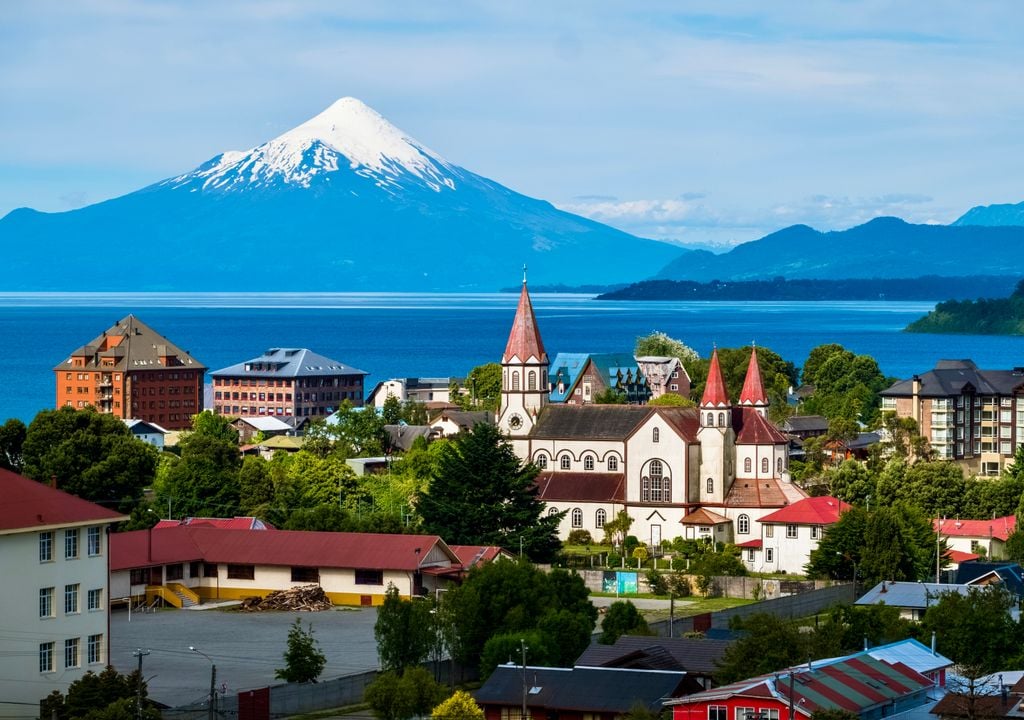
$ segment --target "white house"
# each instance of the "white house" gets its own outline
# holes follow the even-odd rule
[[[460,383],[458,378],[445,377],[441,378],[394,378],[383,381],[372,389],[367,399],[367,404],[382,409],[388,397],[394,397],[401,402],[412,401],[423,403],[447,403],[451,401],[451,394],[450,389],[453,382]]]
[[[760,518],[760,536],[738,544],[744,554],[742,558],[748,569],[757,572],[783,572],[802,574],[812,551],[816,549],[827,528],[838,521],[841,514],[852,507],[847,503],[832,496],[806,498]],[[748,523],[746,527],[737,527],[738,537],[742,529],[755,534],[758,529]]]
[[[0,634],[3,650],[0,654],[0,714],[12,717],[36,714],[30,707],[55,690],[66,692],[70,684],[90,670],[101,671],[107,663],[109,590],[108,583],[108,530],[111,523],[129,519],[121,514],[0,468],[0,578],[5,579],[0,588]]]
[[[169,431],[155,423],[137,419],[123,419],[123,421],[135,437],[143,441],[156,447],[158,451],[163,451],[165,443],[165,437]]]
[[[955,559],[962,559],[972,555],[976,557],[982,555],[991,560],[1005,559],[1005,543],[1016,527],[1016,516],[1010,515],[1003,517],[979,520],[946,518],[933,520],[933,527],[946,542],[947,548],[953,553],[959,554],[951,556]]]

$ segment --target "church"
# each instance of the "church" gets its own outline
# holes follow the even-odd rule
[[[502,390],[497,422],[520,458],[531,461],[541,469],[537,480],[540,496],[551,513],[567,511],[559,530],[563,541],[572,530],[587,529],[597,541],[604,537],[603,525],[625,509],[633,520],[629,533],[653,547],[676,537],[730,542],[752,548],[763,535],[759,519],[806,498],[806,493],[792,482],[788,471],[788,439],[766,418],[769,405],[754,349],[739,396],[734,402],[728,397],[716,351],[712,355],[706,387],[698,408],[627,405],[570,405],[548,402],[552,384],[549,363],[524,279],[514,321],[502,359]]]

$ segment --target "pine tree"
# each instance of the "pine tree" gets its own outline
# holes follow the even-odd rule
[[[442,451],[436,472],[426,492],[420,495],[417,507],[426,532],[437,534],[450,544],[497,545],[515,551],[521,548],[528,557],[539,562],[549,561],[560,547],[557,535],[557,527],[564,514],[544,515],[544,504],[538,497],[534,483],[538,470],[534,465],[522,463],[495,425],[479,424],[471,431],[459,433]]]
[[[290,682],[315,682],[322,672],[326,664],[326,658],[314,637],[312,626],[307,630],[303,630],[300,619],[296,618],[295,622],[289,630],[287,642],[287,648],[284,654],[285,668],[275,670],[275,677]]]

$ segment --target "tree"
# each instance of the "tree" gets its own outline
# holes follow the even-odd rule
[[[320,649],[319,643],[315,640],[312,625],[306,631],[302,627],[300,618],[296,618],[288,633],[287,648],[284,654],[285,668],[275,670],[275,677],[290,682],[315,682],[322,672],[326,664],[326,657]]]
[[[625,392],[617,388],[607,388],[594,394],[592,398],[593,404],[627,404],[627,398]]]
[[[500,402],[501,392],[502,370],[501,365],[497,363],[487,363],[473,368],[468,374],[461,389],[455,382],[450,401],[457,404],[464,409],[497,411]]]
[[[802,382],[815,388],[813,395],[804,401],[802,409],[805,413],[821,414],[832,420],[860,421],[869,424],[875,422],[880,404],[879,393],[891,383],[881,372],[874,358],[867,355],[856,355],[838,344],[826,344],[812,349],[802,370]]]
[[[268,470],[267,463],[264,459],[258,456],[246,456],[239,471],[239,506],[244,515],[253,515],[264,509],[272,502],[274,489]]]
[[[89,671],[81,678],[70,684],[66,696],[56,690],[40,702],[40,717],[50,718],[55,715],[60,720],[104,720],[133,720],[138,717],[137,710],[138,698],[142,700],[142,717],[146,720],[159,720],[160,714],[149,701],[146,684],[137,670],[126,674],[120,674],[112,666],[108,666],[99,674]]]
[[[686,367],[695,364],[699,359],[699,354],[681,341],[671,337],[664,332],[656,331],[648,335],[637,338],[634,349],[634,355],[638,357],[647,356],[676,357]]]
[[[241,457],[237,445],[216,433],[194,432],[189,434],[179,442],[181,457],[179,461],[169,466],[154,489],[159,502],[170,500],[174,511],[179,516],[229,516],[239,514],[239,469],[241,465]]]
[[[28,477],[45,483],[55,477],[59,488],[85,499],[128,513],[141,501],[143,489],[152,483],[157,465],[157,452],[152,446],[134,438],[121,420],[111,415],[100,414],[91,408],[77,410],[66,406],[56,410],[45,410],[39,413],[28,426],[23,447],[23,472]]]
[[[22,471],[23,457],[23,447],[27,431],[26,427],[22,421],[15,418],[10,418],[0,428],[0,468],[7,469],[18,473]]]
[[[426,492],[420,494],[417,507],[425,532],[440,535],[452,544],[495,545],[511,548],[521,547],[528,557],[537,561],[549,561],[561,547],[556,531],[564,513],[546,514],[534,482],[539,470],[533,464],[523,464],[496,426],[482,422],[470,431],[459,433],[450,444],[443,446],[435,475]]]
[[[936,632],[937,650],[960,665],[971,669],[976,676],[994,672],[1017,662],[1022,632],[1020,625],[1011,618],[1010,611],[1015,604],[1013,596],[999,585],[971,587],[965,595],[955,592],[942,593],[926,611],[921,625],[925,633]]]
[[[813,639],[814,655],[818,657],[831,657],[860,651],[866,642],[873,646],[886,644],[914,636],[915,626],[911,621],[901,617],[899,608],[882,603],[868,606],[837,605],[829,609],[825,621],[816,628]]]
[[[836,468],[830,470],[826,473],[825,478],[831,495],[852,504],[863,505],[875,491],[875,481],[863,463],[851,459],[845,461]]]
[[[597,641],[602,644],[611,645],[615,643],[620,636],[625,634],[636,635],[648,635],[652,634],[644,618],[633,604],[628,601],[616,601],[610,605],[601,623],[602,632]]]
[[[771,404],[770,410],[773,418],[784,417],[788,410],[787,400],[789,388],[796,384],[798,375],[796,367],[768,348],[758,346],[757,351],[757,358],[765,391]],[[720,366],[729,396],[734,401],[739,397],[748,368],[752,347],[741,348],[719,348],[717,352]],[[693,365],[690,375],[693,380],[692,392],[693,398],[700,398],[703,393],[711,358]]]
[[[618,547],[622,546],[630,528],[633,522],[633,518],[629,515],[627,510],[623,507],[610,522],[607,520],[603,528],[606,542]]]
[[[444,698],[445,691],[423,667],[413,667],[400,675],[391,671],[382,673],[365,688],[364,699],[380,720],[403,720],[415,716],[425,716]]]
[[[666,393],[648,401],[648,406],[684,407],[696,407],[696,403],[691,399],[672,393]]]
[[[457,690],[454,694],[434,708],[431,713],[431,717],[435,720],[484,720],[485,714],[469,693],[463,690]]]
[[[431,602],[424,600],[404,600],[400,597],[398,588],[389,583],[384,600],[378,611],[374,632],[382,668],[387,671],[403,672],[408,668],[423,662],[437,643],[437,625],[432,615]]]
[[[772,614],[758,613],[745,618],[734,618],[730,624],[733,629],[745,632],[742,636],[726,648],[715,677],[720,685],[749,677],[775,672],[807,660],[808,640],[795,624]]]

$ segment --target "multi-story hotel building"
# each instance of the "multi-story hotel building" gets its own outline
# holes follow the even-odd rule
[[[4,651],[0,653],[0,713],[9,717],[36,716],[30,708],[54,690],[65,691],[89,670],[100,673],[108,663],[109,631],[109,601],[107,532],[111,523],[129,519],[121,514],[0,468],[0,483],[4,493],[0,508],[0,576],[6,580],[0,587],[0,630]]]
[[[984,475],[997,475],[1012,461],[1018,447],[1024,444],[1024,368],[1009,370],[979,370],[971,360],[940,360],[934,369],[923,374],[897,383],[882,392],[882,410],[916,420],[921,435],[928,439],[937,458],[957,461],[968,471]]]
[[[112,414],[123,419],[135,418],[158,424],[164,428],[172,430],[191,428],[191,417],[203,409],[203,389],[205,366],[132,315],[128,315],[93,340],[72,352],[69,357],[54,368],[56,380],[56,406],[80,408],[91,406],[101,413]]]
[[[303,348],[272,348],[255,358],[212,372],[214,408],[218,414],[229,416],[321,417],[331,415],[346,399],[353,406],[363,405],[364,379],[367,373]]]

